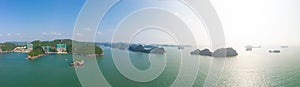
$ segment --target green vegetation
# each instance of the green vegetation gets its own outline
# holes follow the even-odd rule
[[[42,46],[49,46],[51,47],[50,52],[57,52],[56,49],[56,44],[66,44],[67,46],[67,52],[71,54],[75,54],[87,56],[85,55],[94,55],[92,54],[98,55],[102,55],[103,51],[100,47],[96,46],[96,44],[95,43],[81,42],[75,41],[68,39],[64,39],[62,40],[46,41],[41,41],[37,40],[30,43],[33,44],[34,49],[35,48]],[[31,50],[35,52],[30,52],[31,54],[29,55],[34,55],[42,53],[40,51],[33,50]],[[74,43],[74,48],[73,46]],[[72,43],[73,41],[73,45]]]
[[[27,54],[32,57],[35,56],[37,56],[41,54],[45,54],[45,53],[42,47],[40,46],[36,46],[32,51]]]
[[[0,43],[0,47],[2,50],[3,51],[10,51],[14,50],[15,47],[17,47],[17,44],[10,43],[6,42],[8,43]]]
[[[75,42],[73,48],[71,52],[74,54],[83,55],[91,55],[93,54],[98,55],[102,55],[103,51],[100,47],[97,46],[93,43],[78,42]]]
[[[102,55],[103,51],[103,50],[94,43],[85,42],[81,42],[75,41],[68,39],[61,39],[63,40],[46,41],[45,41],[36,40],[30,43],[33,44],[33,50],[32,50],[27,54],[32,57],[37,56],[41,54],[45,54],[45,52],[42,47],[43,46],[50,46],[49,52],[57,52],[56,45],[59,44],[66,44],[67,49],[66,50],[68,53],[73,54],[85,56],[94,55]],[[0,43],[0,47],[2,50],[3,51],[12,51],[19,45],[12,43],[8,43],[8,42],[6,43]],[[73,45],[74,43],[74,47]]]
[[[99,47],[95,45],[95,54],[99,54],[102,55],[103,54],[103,50]]]
[[[50,52],[57,52],[57,50],[55,48],[51,47],[50,50]]]
[[[39,46],[50,46],[51,47],[50,52],[57,52],[55,48],[56,46],[56,44],[66,44],[67,46],[67,52],[72,53],[68,51],[72,49],[73,48],[69,48],[68,46],[72,46],[72,40],[68,39],[63,39],[61,40],[48,41],[44,41],[36,40],[30,43],[33,44],[34,47]]]

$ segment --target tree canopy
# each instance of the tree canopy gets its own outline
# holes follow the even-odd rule
[[[3,51],[10,51],[14,50],[15,47],[17,47],[17,44],[12,44],[14,43],[5,42],[7,43],[3,43],[1,44],[0,42],[0,46],[2,50]]]
[[[41,54],[45,54],[45,53],[42,47],[40,46],[35,46],[37,47],[33,47],[35,48],[27,54],[30,56],[37,56]]]

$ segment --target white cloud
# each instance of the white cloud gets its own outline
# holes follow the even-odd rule
[[[11,36],[12,34],[11,33],[7,33],[7,36]]]
[[[81,36],[81,33],[77,33],[74,35],[78,36]]]
[[[61,36],[61,33],[57,33],[57,32],[53,35],[57,36]]]
[[[83,29],[83,30],[87,31],[91,31],[92,29],[88,27]]]
[[[97,34],[100,35],[103,33],[99,31],[98,30]]]
[[[42,35],[47,35],[47,33],[45,32],[43,32]]]
[[[56,35],[58,33],[54,32],[50,32],[50,35]]]
[[[50,35],[61,36],[63,34],[56,32],[50,32]]]

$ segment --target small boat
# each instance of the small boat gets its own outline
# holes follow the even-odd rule
[[[246,48],[246,51],[252,51],[252,48]]]
[[[122,50],[126,50],[126,48],[125,47],[121,47],[118,49]]]
[[[283,45],[279,47],[283,48],[288,48],[288,46],[286,45]]]
[[[184,49],[184,46],[178,46],[178,49]]]
[[[84,60],[76,60],[72,62],[71,61],[70,66],[72,66],[77,67],[85,65],[84,64]]]
[[[280,53],[280,50],[269,50],[269,53]]]

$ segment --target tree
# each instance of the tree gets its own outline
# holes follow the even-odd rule
[[[37,56],[41,54],[45,54],[45,53],[42,47],[40,46],[36,46],[33,50],[28,53],[28,55],[32,57],[33,56]]]
[[[15,47],[16,49],[17,45],[16,44],[10,43],[7,42],[7,43],[0,44],[1,49],[4,51],[10,51],[14,50]]]

